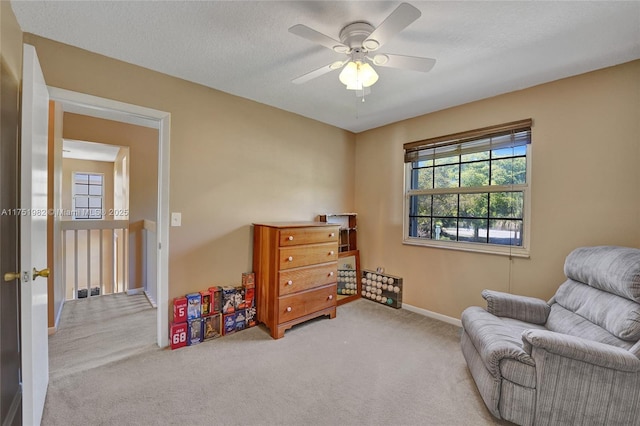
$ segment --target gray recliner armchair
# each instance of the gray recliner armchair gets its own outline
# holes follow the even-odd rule
[[[609,246],[577,248],[565,260],[564,271],[567,278],[549,302],[533,298],[486,290],[482,292],[488,308],[469,307],[462,314],[462,351],[478,389],[489,411],[496,417],[522,425],[640,425],[640,249]]]

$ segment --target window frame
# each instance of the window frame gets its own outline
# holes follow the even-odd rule
[[[104,220],[105,218],[104,198],[105,184],[105,178],[104,173],[94,172],[73,171],[72,176],[72,219],[81,221],[92,220]],[[77,194],[76,189],[76,175],[100,176],[101,180],[101,195],[81,194]],[[93,217],[89,214],[88,217],[78,217],[77,213],[80,209],[84,209],[84,207],[78,208],[76,200],[80,197],[90,199],[94,198],[95,199],[99,197],[101,206],[100,208],[93,208],[89,206],[86,208],[89,213],[91,210],[100,210],[100,217]],[[88,187],[92,186],[89,182]]]
[[[471,187],[412,189],[412,178],[413,162],[405,161],[404,167],[403,216],[403,244],[411,245],[492,254],[528,258],[530,254],[531,228],[531,169],[532,157],[531,142],[524,145],[526,150],[525,173],[525,184],[492,185]],[[523,192],[522,229],[522,246],[505,245],[480,242],[454,241],[409,236],[411,225],[410,215],[411,211],[411,197],[418,195],[453,194],[490,193],[497,193],[500,192]],[[440,140],[447,138],[441,136]],[[487,220],[491,214],[488,212]],[[481,135],[476,139],[482,139]],[[484,137],[491,135],[487,133]],[[487,146],[488,151],[491,146]]]

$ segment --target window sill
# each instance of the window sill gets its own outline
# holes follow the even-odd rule
[[[480,244],[460,242],[438,241],[421,239],[419,238],[404,238],[403,244],[408,245],[419,246],[452,250],[471,252],[522,258],[530,258],[529,249],[522,247],[516,247],[491,244]]]

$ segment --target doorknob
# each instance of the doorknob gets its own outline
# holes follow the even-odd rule
[[[7,282],[22,278],[21,277],[21,274],[18,272],[9,272],[4,274],[4,281],[8,281]]]
[[[50,272],[49,268],[46,268],[39,271],[34,267],[33,270],[33,275],[32,279],[34,280],[38,277],[42,277],[45,278],[49,277]]]

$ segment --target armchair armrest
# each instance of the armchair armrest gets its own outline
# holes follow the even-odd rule
[[[567,358],[588,363],[594,365],[615,370],[629,372],[640,372],[640,359],[627,350],[617,347],[585,339],[578,337],[545,330],[528,329],[522,333],[523,347],[524,351],[531,355],[534,348],[540,348],[557,355]]]
[[[550,306],[544,301],[540,299],[524,296],[514,295],[507,293],[484,289],[481,294],[483,298],[487,301],[487,311],[495,316],[512,318],[534,324],[545,324],[547,320],[550,310]]]

